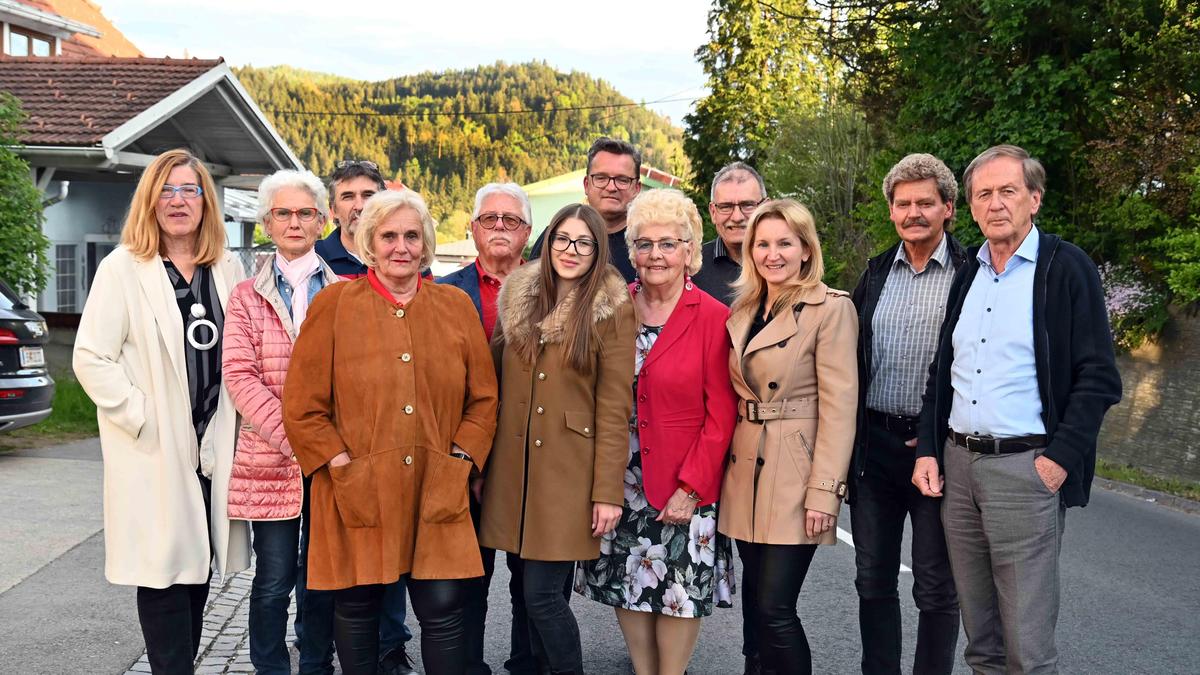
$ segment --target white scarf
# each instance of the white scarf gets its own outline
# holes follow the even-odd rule
[[[291,304],[293,324],[298,333],[306,315],[309,302],[308,288],[310,278],[321,272],[320,259],[314,249],[310,249],[307,253],[292,261],[287,261],[280,253],[276,252],[275,263],[292,289],[292,299]]]

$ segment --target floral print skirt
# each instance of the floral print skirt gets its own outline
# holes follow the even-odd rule
[[[711,615],[714,605],[729,608],[736,589],[732,541],[717,532],[717,505],[710,505],[697,508],[688,526],[666,524],[656,520],[659,513],[645,498],[637,433],[630,433],[630,457],[625,474],[624,509],[617,527],[601,539],[601,554],[598,559],[577,563],[575,590],[583,596],[608,605],[634,611],[655,612],[677,617],[696,618]]]

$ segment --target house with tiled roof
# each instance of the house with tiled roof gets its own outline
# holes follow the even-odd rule
[[[0,58],[0,89],[17,97],[27,117],[16,152],[28,163],[45,205],[43,230],[50,240],[51,280],[37,301],[40,312],[73,314],[80,312],[99,261],[118,244],[121,226],[140,173],[159,152],[178,147],[188,148],[203,161],[216,179],[223,207],[226,189],[255,190],[261,178],[282,168],[304,168],[223,60],[174,59],[108,55],[138,50],[122,36],[117,40],[96,6],[86,0],[0,0],[5,52]],[[227,239],[232,247],[251,244],[254,223],[226,208]],[[104,31],[59,13],[60,9],[104,24]],[[34,40],[23,53],[10,54],[9,49],[26,38]]]

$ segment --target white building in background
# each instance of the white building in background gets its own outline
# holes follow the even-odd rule
[[[18,153],[30,164],[33,180],[42,193],[46,207],[43,231],[50,240],[51,279],[36,304],[43,313],[79,314],[99,262],[116,244],[139,174],[158,153],[183,146],[203,160],[218,184],[230,247],[251,246],[253,235],[255,190],[261,178],[282,168],[304,168],[222,60],[146,58],[104,17],[95,3],[72,0],[0,0],[0,90],[15,95],[28,117]]]

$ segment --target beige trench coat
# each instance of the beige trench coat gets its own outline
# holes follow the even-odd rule
[[[208,581],[211,563],[223,576],[249,567],[249,523],[227,519],[227,502],[238,420],[231,396],[222,385],[216,411],[200,444],[212,451],[215,462],[211,478],[211,520],[209,524],[196,471],[200,451],[193,426],[185,359],[184,330],[173,288],[159,255],[140,262],[123,245],[101,260],[79,324],[72,363],[79,382],[96,405],[103,458],[106,577],[111,583],[161,588],[176,584],[200,584]],[[244,270],[231,254],[212,266],[218,297],[224,308],[234,286],[244,278]]]
[[[752,312],[738,312],[727,323],[733,346],[730,362],[731,378],[741,402],[722,490],[719,531],[739,540],[773,544],[835,544],[835,528],[812,540],[805,533],[805,509],[838,516],[855,435],[857,396],[857,317],[849,295],[821,284],[802,295],[797,311],[779,313],[747,344],[746,338],[753,319]],[[747,408],[757,407],[762,423],[747,419]]]
[[[591,309],[599,337],[593,374],[584,376],[562,364],[563,312],[556,310],[538,326],[527,319],[537,291],[538,263],[523,266],[507,278],[499,298],[495,348],[514,335],[539,330],[544,343],[534,364],[525,363],[506,342],[499,363],[501,402],[499,422],[484,486],[480,545],[520,554],[521,558],[549,561],[593,560],[599,556],[599,539],[591,536],[592,503],[624,504],[624,473],[629,451],[629,421],[632,411],[635,339],[638,325],[625,282],[611,267]],[[570,294],[558,307],[572,300]]]

